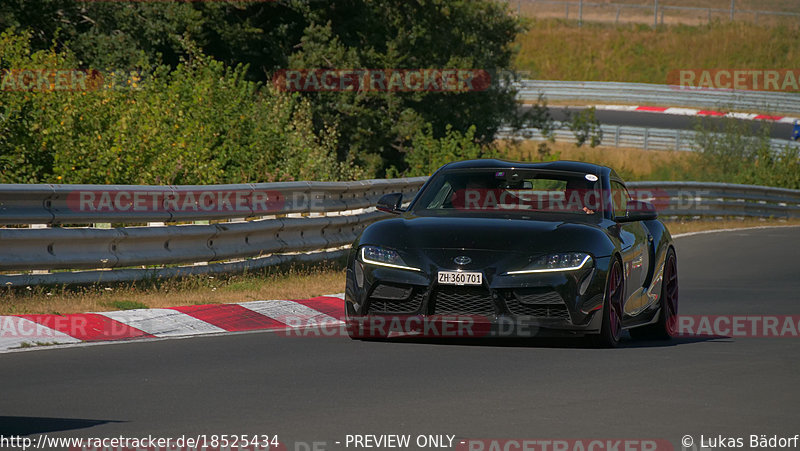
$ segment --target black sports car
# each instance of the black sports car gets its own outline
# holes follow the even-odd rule
[[[447,164],[434,173],[406,209],[400,193],[382,196],[376,208],[399,216],[370,224],[354,242],[348,261],[345,299],[348,330],[352,338],[383,338],[394,332],[410,334],[468,336],[546,336],[559,335],[588,336],[601,346],[616,346],[627,328],[633,337],[670,338],[672,321],[679,311],[676,256],[671,236],[650,203],[634,200],[614,169],[585,163],[563,161],[533,164],[493,160],[473,160]]]

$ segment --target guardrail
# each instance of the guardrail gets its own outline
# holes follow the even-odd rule
[[[750,111],[800,114],[800,94],[783,92],[755,91],[730,91],[682,88],[677,86],[637,83],[609,82],[583,82],[536,80],[520,80],[517,84],[519,100],[534,102],[538,100],[539,94],[543,93],[548,101],[584,101],[650,105],[689,106],[739,111]]]
[[[698,132],[691,130],[665,129],[640,127],[600,125],[603,134],[602,144],[608,146],[636,148],[646,150],[663,150],[694,151],[698,150],[697,138]],[[531,128],[521,129],[515,132],[508,128],[503,128],[498,131],[498,139],[522,139],[540,141],[549,139],[541,134],[541,129]],[[561,128],[563,124],[555,123],[556,129],[552,132],[553,138],[557,141],[575,143],[577,139],[572,131]],[[780,139],[770,139],[770,147],[776,152],[784,151],[788,147],[794,149],[800,149],[800,142]],[[759,138],[749,138],[754,140]]]
[[[331,213],[372,207],[381,195],[392,192],[414,193],[426,179],[422,178],[404,179],[372,180],[349,182],[291,182],[197,186],[95,185],[55,185],[41,184],[19,185],[0,184],[0,225],[23,224],[45,224],[49,225],[68,224],[172,222],[241,218],[268,215],[306,213]]]
[[[680,218],[737,217],[760,218],[800,218],[800,190],[750,185],[703,182],[669,182],[649,181],[647,182],[629,182],[627,185],[637,199],[651,202],[655,204],[660,216]]]
[[[196,274],[239,272],[289,262],[308,262],[340,257],[364,227],[387,216],[370,208],[382,194],[401,191],[410,197],[420,189],[426,177],[404,179],[330,183],[304,182],[249,185],[207,186],[0,185],[0,225],[0,269],[0,285],[23,285],[131,281],[149,278],[165,278]],[[705,217],[724,216],[794,218],[800,217],[800,190],[729,184],[688,182],[637,182],[628,184],[638,198],[652,201],[665,217]],[[93,227],[64,225],[94,222],[113,223],[118,226]],[[198,221],[203,223],[165,225],[162,221]],[[11,271],[35,271],[31,273],[7,274]],[[210,218],[229,222],[205,223]],[[149,226],[130,226],[144,221],[149,222]],[[70,270],[49,273],[42,270]],[[245,220],[247,215],[258,219]]]
[[[0,284],[87,283],[102,281],[124,281],[185,275],[241,271],[293,261],[315,261],[343,255],[341,248],[349,246],[363,228],[385,216],[371,208],[383,194],[394,192],[414,195],[427,178],[417,178],[347,182],[304,182],[202,186],[104,186],[82,185],[0,185],[0,224],[13,227],[0,228],[0,271],[26,271],[91,269],[93,271],[8,275],[0,276]],[[159,268],[148,267],[194,263],[190,266]],[[95,227],[73,227],[94,223]],[[28,223],[32,228],[18,226]]]

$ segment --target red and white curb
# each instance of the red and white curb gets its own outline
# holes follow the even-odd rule
[[[783,116],[749,113],[725,112],[709,110],[673,107],[641,106],[619,105],[592,105],[596,110],[638,112],[656,113],[686,116],[711,117],[727,117],[736,119],[769,121],[779,123],[787,123],[791,124],[796,121],[800,121],[800,118]],[[586,108],[584,107],[573,107],[576,108]]]
[[[42,348],[48,345],[63,345],[131,340],[150,338],[167,338],[261,330],[284,330],[316,324],[340,324],[344,316],[343,293],[300,300],[281,300],[255,301],[236,304],[216,304],[64,315],[47,314],[0,316],[0,352]]]

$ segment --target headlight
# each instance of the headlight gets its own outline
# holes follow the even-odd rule
[[[396,251],[374,246],[365,246],[361,248],[361,261],[365,263],[375,265],[415,271],[421,271],[421,269],[408,266]]]
[[[592,261],[591,256],[585,253],[559,253],[542,256],[536,259],[524,269],[516,271],[511,271],[507,273],[508,275],[519,274],[539,273],[554,272],[560,272],[578,270],[584,268],[587,264],[591,267]]]

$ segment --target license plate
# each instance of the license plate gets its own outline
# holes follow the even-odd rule
[[[438,283],[448,285],[482,285],[482,273],[478,272],[443,271],[438,272]]]

